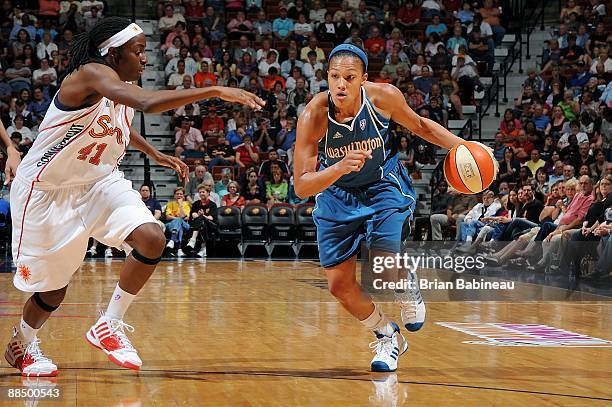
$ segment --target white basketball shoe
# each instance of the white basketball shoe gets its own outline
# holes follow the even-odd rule
[[[393,335],[389,336],[376,332],[377,339],[370,344],[370,346],[376,354],[371,362],[371,372],[394,372],[397,368],[397,363],[399,356],[403,354],[408,348],[408,343],[401,333],[399,327],[395,322],[390,322],[394,329]]]
[[[14,327],[12,337],[6,348],[5,354],[5,358],[12,367],[19,369],[23,377],[49,377],[56,376],[60,373],[57,367],[49,358],[45,357],[40,348],[40,339],[36,338],[30,343],[26,342],[20,331]]]
[[[403,293],[395,292],[396,301],[400,304],[402,322],[407,330],[413,332],[418,331],[424,325],[426,314],[426,307],[423,299],[421,295],[418,283],[418,279],[416,273],[408,272],[408,279],[411,284]]]
[[[134,370],[139,370],[142,364],[137,352],[126,335],[124,331],[133,332],[134,328],[121,320],[108,318],[101,310],[99,320],[90,329],[86,335],[87,341],[93,346],[103,351],[112,362],[120,366]]]

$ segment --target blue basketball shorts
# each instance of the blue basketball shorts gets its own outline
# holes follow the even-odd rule
[[[351,258],[359,249],[364,239],[368,248],[395,253],[399,252],[407,230],[405,226],[412,217],[416,203],[416,195],[412,186],[412,182],[404,167],[398,163],[396,168],[379,181],[360,188],[341,188],[333,185],[316,196],[316,204],[313,213],[313,219],[317,227],[317,235],[321,265],[326,268],[335,266]]]

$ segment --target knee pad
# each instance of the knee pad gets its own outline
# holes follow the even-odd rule
[[[38,292],[37,292],[33,294],[32,298],[36,305],[42,309],[47,312],[52,312],[56,310],[59,306],[52,306],[46,303],[40,296]]]
[[[135,249],[133,249],[131,253],[132,257],[136,260],[144,264],[149,265],[157,265],[161,260],[161,256],[157,258],[152,259],[144,256],[141,254]]]

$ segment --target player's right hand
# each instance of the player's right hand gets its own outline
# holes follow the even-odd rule
[[[224,87],[220,87],[220,93],[219,97],[224,100],[229,102],[238,103],[248,106],[253,109],[258,110],[265,106],[265,102],[260,98],[254,94],[242,89],[236,88]]]
[[[342,175],[344,175],[352,172],[356,172],[360,171],[363,167],[365,163],[366,159],[372,159],[372,150],[365,151],[361,150],[351,150],[342,160],[335,164]]]

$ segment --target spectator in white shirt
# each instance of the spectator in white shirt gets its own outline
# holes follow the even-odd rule
[[[52,40],[50,32],[45,31],[43,35],[43,40],[36,45],[36,52],[38,59],[42,60],[44,58],[51,58],[53,51],[58,51],[58,47]]]
[[[41,67],[33,72],[33,78],[34,86],[40,85],[42,82],[42,78],[45,74],[49,75],[52,85],[57,85],[57,81],[58,75],[55,68],[49,66],[49,61],[46,57],[40,60]]]

